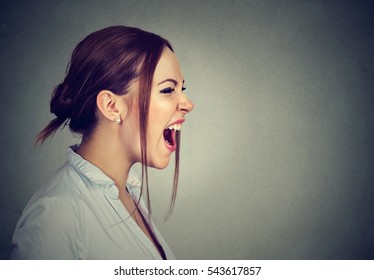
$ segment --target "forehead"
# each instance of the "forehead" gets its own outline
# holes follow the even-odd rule
[[[178,81],[178,82],[183,80],[183,74],[182,74],[178,60],[176,56],[170,49],[165,47],[163,52],[157,65],[155,69],[154,75],[153,79],[155,83],[157,83],[169,78]]]

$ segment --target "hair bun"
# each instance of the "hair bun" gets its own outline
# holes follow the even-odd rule
[[[69,96],[69,86],[64,83],[60,83],[54,90],[50,106],[51,113],[55,114],[58,118],[63,119],[67,119],[71,116],[72,110],[72,101],[70,97]]]

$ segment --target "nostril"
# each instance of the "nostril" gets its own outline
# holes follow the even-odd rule
[[[187,113],[192,111],[194,109],[194,105],[187,97],[186,100],[184,102],[180,103],[180,111]]]
[[[195,107],[194,106],[191,102],[190,104],[184,104],[186,105],[181,104],[178,106],[178,110],[184,113],[189,113],[187,112],[193,111],[191,110]]]

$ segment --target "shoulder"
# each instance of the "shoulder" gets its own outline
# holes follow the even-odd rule
[[[85,183],[75,169],[67,162],[65,162],[46,183],[35,191],[33,195],[30,199],[23,212],[31,211],[37,205],[43,205],[44,203],[53,207],[53,203],[62,203],[59,207],[63,207],[68,204],[74,205],[81,200],[82,191],[85,187]]]
[[[35,219],[37,218],[41,220],[44,219],[52,223],[57,221],[62,222],[69,221],[70,223],[73,219],[66,219],[62,220],[63,217],[68,217],[68,215],[73,218],[78,216],[78,209],[81,202],[82,185],[84,184],[79,175],[69,164],[65,163],[55,174],[49,181],[48,183],[36,191],[26,206],[22,214],[20,221],[25,220]]]
[[[24,211],[17,225],[13,238],[13,258],[28,259],[75,259],[80,258],[79,240],[82,239],[80,227],[80,218],[76,203],[70,199],[53,196],[54,197],[43,197],[37,200]]]
[[[17,224],[13,239],[13,253],[11,257],[25,259],[73,259],[80,258],[80,254],[82,235],[82,217],[80,193],[78,185],[81,184],[72,170],[67,166],[63,166],[46,186],[38,190],[29,202],[23,212],[20,219]]]
[[[53,228],[59,228],[63,227],[67,225],[73,225],[79,217],[78,210],[78,204],[75,198],[70,197],[54,196],[43,196],[36,200],[26,208],[23,213],[19,223],[20,227],[26,227],[32,225],[38,227],[48,224],[48,228],[44,229],[44,231],[49,230],[53,230]]]

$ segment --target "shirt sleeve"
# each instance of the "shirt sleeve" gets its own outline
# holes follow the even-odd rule
[[[69,199],[57,197],[45,197],[39,199],[28,209],[23,213],[22,217],[17,225],[13,238],[13,250],[11,256],[12,259],[82,259],[82,240],[79,215],[77,209],[76,203],[73,199]]]

